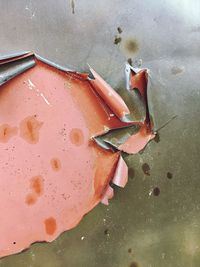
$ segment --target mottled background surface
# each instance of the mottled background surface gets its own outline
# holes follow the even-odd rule
[[[178,117],[160,131],[160,140],[152,141],[141,155],[125,157],[130,167],[130,179],[125,189],[116,189],[114,198],[108,207],[100,205],[87,215],[76,228],[61,235],[57,240],[50,244],[34,244],[30,249],[23,253],[5,258],[0,260],[1,267],[162,267],[200,267],[200,259],[200,118],[200,1],[196,0],[108,0],[95,1],[89,0],[74,0],[74,14],[71,2],[67,0],[16,0],[0,0],[0,54],[10,53],[14,51],[31,50],[53,61],[81,71],[88,69],[86,63],[91,64],[115,89],[124,86],[124,62],[128,59],[137,65],[150,68],[152,72],[154,98],[153,103],[159,127],[176,114]]]

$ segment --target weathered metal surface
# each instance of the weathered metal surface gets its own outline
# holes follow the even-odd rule
[[[177,114],[177,118],[160,131],[160,140],[158,146],[153,140],[142,154],[131,156],[126,159],[130,167],[129,172],[131,179],[125,189],[117,191],[114,198],[109,207],[99,206],[90,213],[86,217],[77,228],[63,235],[56,241],[50,244],[36,244],[32,246],[31,250],[15,256],[6,258],[0,261],[0,266],[4,267],[17,266],[24,267],[31,266],[60,267],[69,266],[98,267],[103,265],[109,267],[133,266],[148,267],[180,267],[184,266],[199,267],[200,260],[199,199],[200,191],[199,168],[200,147],[199,128],[200,97],[199,88],[199,48],[200,36],[199,32],[200,20],[199,12],[200,4],[199,0],[142,1],[130,0],[108,1],[104,0],[96,2],[83,0],[74,2],[74,15],[69,1],[38,1],[17,1],[1,1],[1,22],[0,26],[1,54],[12,51],[31,50],[62,65],[68,65],[72,69],[85,70],[87,62],[116,89],[123,86],[124,69],[123,64],[126,59],[130,58],[140,66],[141,65],[151,69],[154,92],[153,99],[158,128],[173,116]],[[147,176],[143,171],[149,164],[150,170]],[[118,27],[122,29],[122,34],[118,32]]]

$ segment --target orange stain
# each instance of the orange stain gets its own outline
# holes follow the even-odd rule
[[[5,143],[9,141],[10,139],[11,138],[16,135],[17,135],[18,130],[17,127],[12,127],[7,124],[4,124],[0,126],[0,142]]]
[[[82,130],[78,128],[73,128],[70,133],[70,139],[73,144],[77,146],[79,146],[83,144],[84,140],[84,136]]]
[[[55,218],[51,217],[48,218],[44,221],[46,233],[49,235],[53,235],[55,232],[57,228],[57,224]]]
[[[31,187],[35,194],[36,193],[39,197],[43,192],[43,180],[41,176],[36,176],[32,178],[31,181]]]
[[[51,165],[53,170],[55,171],[59,171],[61,168],[61,163],[59,159],[58,158],[55,158],[51,159]]]
[[[32,144],[36,144],[39,140],[39,131],[43,124],[43,123],[39,121],[34,117],[36,116],[30,116],[26,118],[20,123],[20,136],[24,139],[29,143]]]
[[[27,205],[32,205],[36,203],[37,199],[37,197],[33,194],[28,194],[26,197],[25,201]]]

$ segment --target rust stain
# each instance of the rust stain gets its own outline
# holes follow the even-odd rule
[[[36,144],[39,140],[39,131],[43,124],[44,123],[39,121],[34,117],[36,116],[30,116],[26,118],[20,123],[20,136],[29,143],[32,144]]]
[[[0,142],[5,143],[9,141],[13,136],[17,135],[18,131],[18,128],[16,127],[12,127],[7,124],[4,124],[0,126]]]
[[[137,41],[136,40],[131,38],[132,39],[128,39],[125,44],[125,49],[130,53],[135,53],[139,50],[139,46]]]
[[[49,235],[53,235],[55,232],[57,228],[57,224],[55,218],[51,217],[48,218],[44,221],[46,233]]]
[[[84,136],[82,130],[78,128],[75,128],[71,130],[70,135],[70,139],[71,141],[74,145],[79,146],[83,144],[84,140]]]
[[[37,199],[36,195],[32,194],[28,194],[26,197],[25,201],[27,205],[32,205],[36,203]]]
[[[142,166],[142,171],[143,169],[144,174],[150,176],[150,166],[146,163],[145,162]]]
[[[53,170],[55,171],[59,171],[61,168],[61,163],[59,159],[58,158],[55,158],[51,159],[51,165]]]
[[[42,176],[38,175],[40,176],[34,176],[31,180],[31,188],[33,191],[34,192],[39,196],[41,196],[43,192],[43,180]]]

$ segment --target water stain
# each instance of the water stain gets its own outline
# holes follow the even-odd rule
[[[51,165],[53,170],[55,171],[59,171],[61,168],[61,162],[58,158],[54,158],[52,159],[51,160]]]
[[[168,179],[172,179],[173,178],[173,174],[171,172],[167,172],[167,177]]]
[[[31,188],[33,191],[35,193],[39,196],[41,196],[43,192],[43,180],[42,176],[38,175],[40,176],[34,176],[31,180]]]
[[[144,174],[150,176],[150,166],[146,163],[145,162],[142,166],[142,171],[143,169]]]
[[[70,139],[72,143],[73,144],[77,146],[79,146],[83,144],[84,140],[84,136],[82,130],[78,128],[75,128],[71,130],[70,135]]]
[[[34,205],[35,204],[37,200],[37,196],[33,194],[28,194],[26,197],[25,201],[27,205]]]
[[[43,124],[43,122],[38,121],[35,116],[30,116],[26,118],[20,123],[20,136],[29,143],[32,144],[36,144],[39,140],[39,131]]]
[[[139,50],[139,46],[137,41],[136,40],[131,38],[132,39],[128,39],[125,44],[125,49],[130,53],[135,53]]]
[[[155,187],[153,190],[154,197],[155,196],[159,196],[160,195],[160,191],[159,187]]]
[[[132,167],[128,169],[128,175],[132,180],[135,176],[135,172],[134,167],[133,169]]]
[[[57,226],[57,224],[55,218],[51,217],[47,218],[44,222],[45,226],[45,230],[48,235],[52,235],[56,232]]]
[[[122,41],[122,38],[119,36],[115,36],[114,40],[114,44],[117,45]]]
[[[120,35],[123,31],[121,27],[118,27],[117,30]]]
[[[139,267],[139,264],[137,262],[133,262],[128,266],[131,267]]]
[[[171,73],[174,75],[180,74],[184,71],[184,67],[177,67],[175,66],[171,68]]]
[[[128,253],[132,253],[132,248],[129,248],[128,251]]]
[[[18,131],[18,128],[16,127],[12,127],[7,124],[4,124],[0,126],[0,142],[5,143],[9,141],[13,136],[17,135]]]

